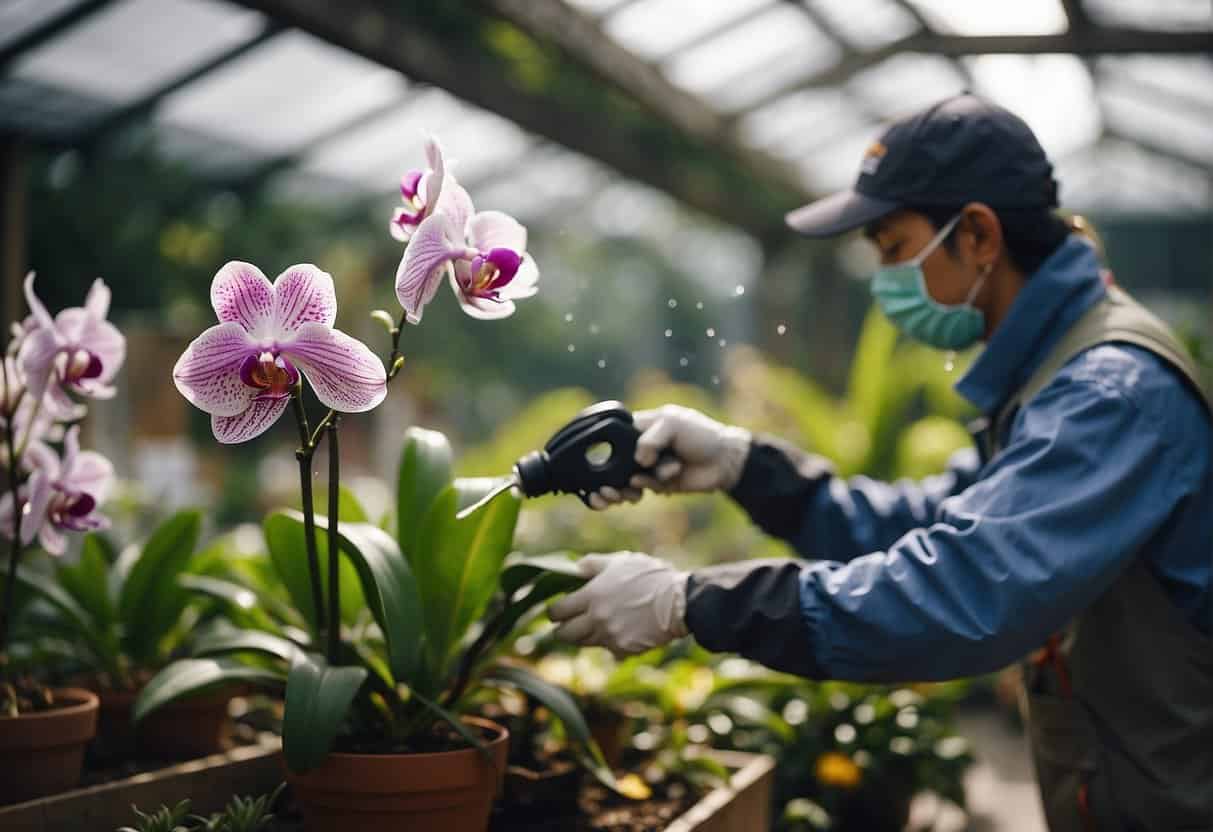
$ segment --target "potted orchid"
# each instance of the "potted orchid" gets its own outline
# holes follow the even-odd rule
[[[267,430],[290,408],[297,428],[302,511],[275,510],[263,522],[267,548],[305,631],[224,630],[203,638],[194,657],[171,664],[148,684],[136,705],[137,719],[183,696],[234,681],[285,689],[282,751],[310,830],[371,830],[402,823],[412,828],[484,829],[505,765],[507,732],[500,726],[466,715],[480,683],[518,686],[563,717],[570,734],[582,737],[603,778],[610,779],[568,694],[513,666],[492,664],[493,646],[531,606],[567,588],[575,578],[525,563],[506,570],[520,499],[509,491],[484,501],[492,482],[452,478],[451,448],[442,434],[415,428],[406,433],[399,473],[395,533],[343,516],[338,439],[342,417],[378,407],[403,364],[399,343],[407,324],[417,324],[443,281],[448,280],[465,312],[480,319],[512,315],[515,300],[535,294],[538,270],[526,250],[526,228],[496,211],[475,212],[471,198],[446,169],[437,141],[427,142],[428,168],[407,174],[400,185],[404,204],[390,220],[391,235],[407,243],[394,285],[402,313],[372,312],[390,330],[391,351],[383,362],[366,345],[335,329],[336,301],[332,277],[313,265],[289,267],[272,283],[251,264],[229,263],[216,274],[210,296],[220,322],[195,338],[174,368],[174,381],[184,397],[211,415],[214,436],[222,443],[244,442]],[[328,516],[314,512],[312,459],[321,441],[328,444]],[[301,398],[305,381],[328,411],[313,425]],[[498,590],[506,600],[482,621]],[[359,623],[362,610],[370,611],[371,627]]]
[[[49,689],[18,672],[18,663],[11,654],[11,628],[19,583],[52,595],[61,593],[43,574],[21,568],[22,555],[35,544],[52,556],[65,553],[69,534],[107,527],[108,519],[97,511],[112,487],[113,467],[100,453],[81,449],[78,423],[87,411],[78,398],[109,398],[115,393],[111,384],[125,357],[125,338],[107,319],[111,291],[100,279],[93,284],[82,307],[65,308],[53,318],[34,292],[34,274],[29,274],[23,287],[32,315],[15,327],[0,365],[0,427],[3,431],[0,455],[6,474],[0,506],[0,534],[9,542],[0,610],[0,755],[10,762],[0,783],[0,803],[23,800],[69,788],[78,781],[84,748],[96,731],[98,699],[92,692],[74,688]]]

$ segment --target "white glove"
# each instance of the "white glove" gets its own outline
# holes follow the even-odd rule
[[[638,501],[644,488],[667,493],[729,490],[738,483],[753,438],[748,430],[718,422],[698,411],[676,405],[665,405],[655,410],[639,411],[634,414],[634,423],[641,432],[634,455],[636,462],[645,467],[654,466],[662,450],[669,448],[677,458],[657,466],[653,476],[634,475],[630,488],[620,490],[605,487],[589,496],[591,508],[603,509],[625,500],[632,502]]]
[[[558,638],[584,646],[604,646],[617,656],[641,653],[687,634],[685,621],[686,585],[689,573],[677,570],[666,562],[641,553],[620,552],[607,555],[586,555],[578,561],[581,575],[592,579],[580,589],[558,600],[549,607],[548,616],[555,622],[563,622],[553,633]]]

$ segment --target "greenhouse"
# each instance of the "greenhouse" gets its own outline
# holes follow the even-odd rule
[[[1206,0],[732,0],[348,0],[0,0],[0,307],[6,332],[0,408],[0,828],[6,832],[434,830],[575,831],[1199,829],[1213,821],[1213,14]]]

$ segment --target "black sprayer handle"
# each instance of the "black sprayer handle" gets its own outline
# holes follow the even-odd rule
[[[605,486],[621,489],[629,487],[632,477],[637,474],[653,475],[655,468],[677,457],[668,449],[663,450],[655,466],[646,469],[635,462],[634,455],[640,432],[634,425],[631,412],[618,402],[605,401],[585,409],[553,436],[541,451],[532,451],[515,464],[515,473],[521,490],[529,497],[550,493],[575,493],[588,507],[590,495]]]

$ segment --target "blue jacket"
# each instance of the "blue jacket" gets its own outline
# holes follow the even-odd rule
[[[1023,657],[1097,598],[1136,556],[1141,557],[1191,625],[1207,635],[1213,622],[1213,436],[1208,415],[1194,392],[1161,358],[1135,346],[1115,344],[1094,347],[1075,358],[1013,419],[1001,453],[984,463],[973,449],[957,453],[946,473],[918,482],[881,483],[864,477],[839,479],[818,459],[773,439],[757,438],[733,496],[765,530],[789,541],[802,556],[819,560],[694,573],[688,583],[687,625],[706,647],[738,651],[771,665],[812,677],[875,681],[946,679],[992,671]],[[1089,245],[1071,238],[1032,275],[981,355],[957,385],[957,390],[985,412],[992,412],[1022,385],[1065,331],[1105,293],[1098,262]]]

